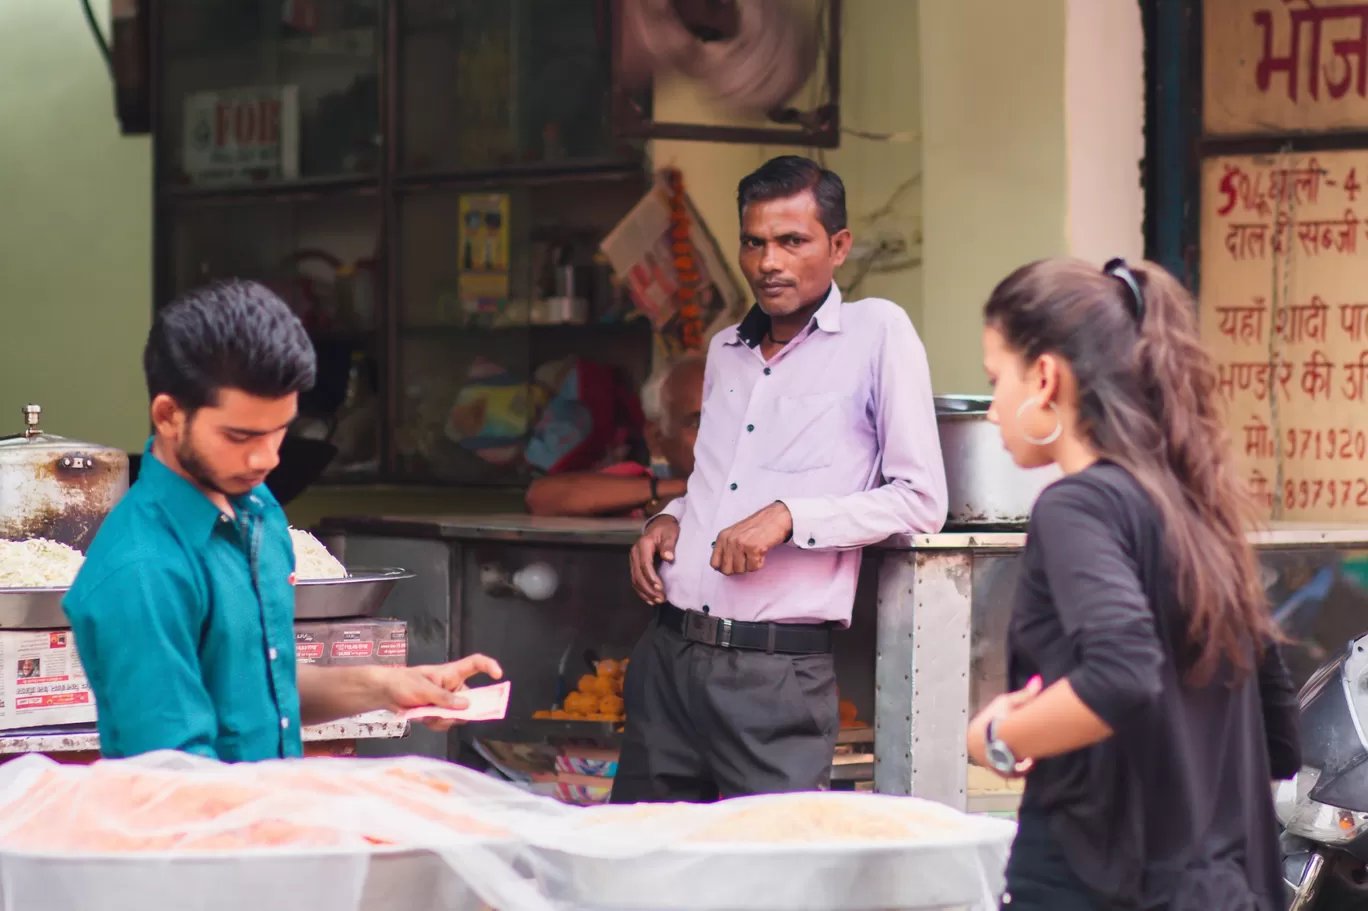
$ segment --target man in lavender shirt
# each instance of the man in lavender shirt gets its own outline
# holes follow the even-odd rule
[[[837,175],[802,157],[786,156],[772,160],[740,182],[741,268],[758,301],[739,325],[716,334],[707,354],[702,415],[687,492],[649,522],[630,556],[633,587],[656,611],[650,626],[634,650],[625,683],[627,723],[612,801],[706,801],[746,794],[826,788],[840,721],[832,649],[833,630],[849,625],[862,548],[896,534],[937,532],[947,515],[944,470],[924,348],[904,310],[884,299],[844,303],[832,276],[850,252],[843,184]]]

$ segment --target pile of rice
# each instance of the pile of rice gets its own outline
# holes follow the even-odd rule
[[[67,588],[73,583],[85,557],[81,552],[60,542],[42,538],[33,538],[20,541],[0,540],[0,588]],[[337,579],[348,577],[346,569],[316,537],[303,530],[290,528],[296,560],[297,579],[304,580]]]
[[[0,588],[66,588],[72,584],[84,560],[84,554],[66,544],[43,538],[33,538],[20,541],[0,540]]]
[[[347,570],[328,550],[319,540],[307,531],[291,527],[290,531],[296,560],[296,576],[298,580],[338,579],[347,577]]]

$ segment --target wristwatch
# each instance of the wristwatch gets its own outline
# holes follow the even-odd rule
[[[1015,774],[1018,761],[1010,747],[997,736],[997,727],[1001,718],[995,718],[989,722],[985,732],[986,746],[986,757],[992,769],[1005,777]]]
[[[649,498],[643,507],[643,511],[648,515],[654,515],[660,506],[659,492],[658,487],[658,478],[653,474],[649,476],[649,490],[650,494]]]

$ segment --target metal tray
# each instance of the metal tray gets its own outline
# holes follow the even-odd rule
[[[302,620],[371,616],[376,614],[397,581],[412,578],[414,574],[401,568],[358,568],[350,569],[347,578],[322,580],[299,580],[295,586],[295,619]]]
[[[0,630],[69,628],[70,624],[61,606],[61,601],[68,589],[62,588],[0,588]]]
[[[383,604],[396,582],[413,577],[406,569],[392,568],[357,568],[345,579],[299,581],[296,585],[296,619],[302,620],[373,616]],[[61,601],[68,589],[63,588],[0,588],[0,630],[69,628],[70,624],[61,606]]]

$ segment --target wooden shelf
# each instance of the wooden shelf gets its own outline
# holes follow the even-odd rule
[[[577,159],[519,163],[468,169],[438,169],[401,171],[394,176],[395,187],[402,192],[414,192],[431,190],[529,186],[577,181],[582,182],[646,179],[644,166],[641,160],[609,158],[605,159]]]
[[[630,335],[645,335],[650,333],[650,323],[644,319],[633,322],[536,324],[502,326],[456,325],[439,324],[433,325],[411,325],[400,327],[401,336],[436,336],[445,338],[455,336],[512,335],[518,333],[559,334],[602,332]]]
[[[333,197],[358,196],[373,196],[379,193],[379,178],[374,175],[345,175],[278,181],[266,181],[244,184],[208,185],[162,185],[158,194],[162,203],[183,206],[197,204],[240,204],[256,202],[288,202]]]

